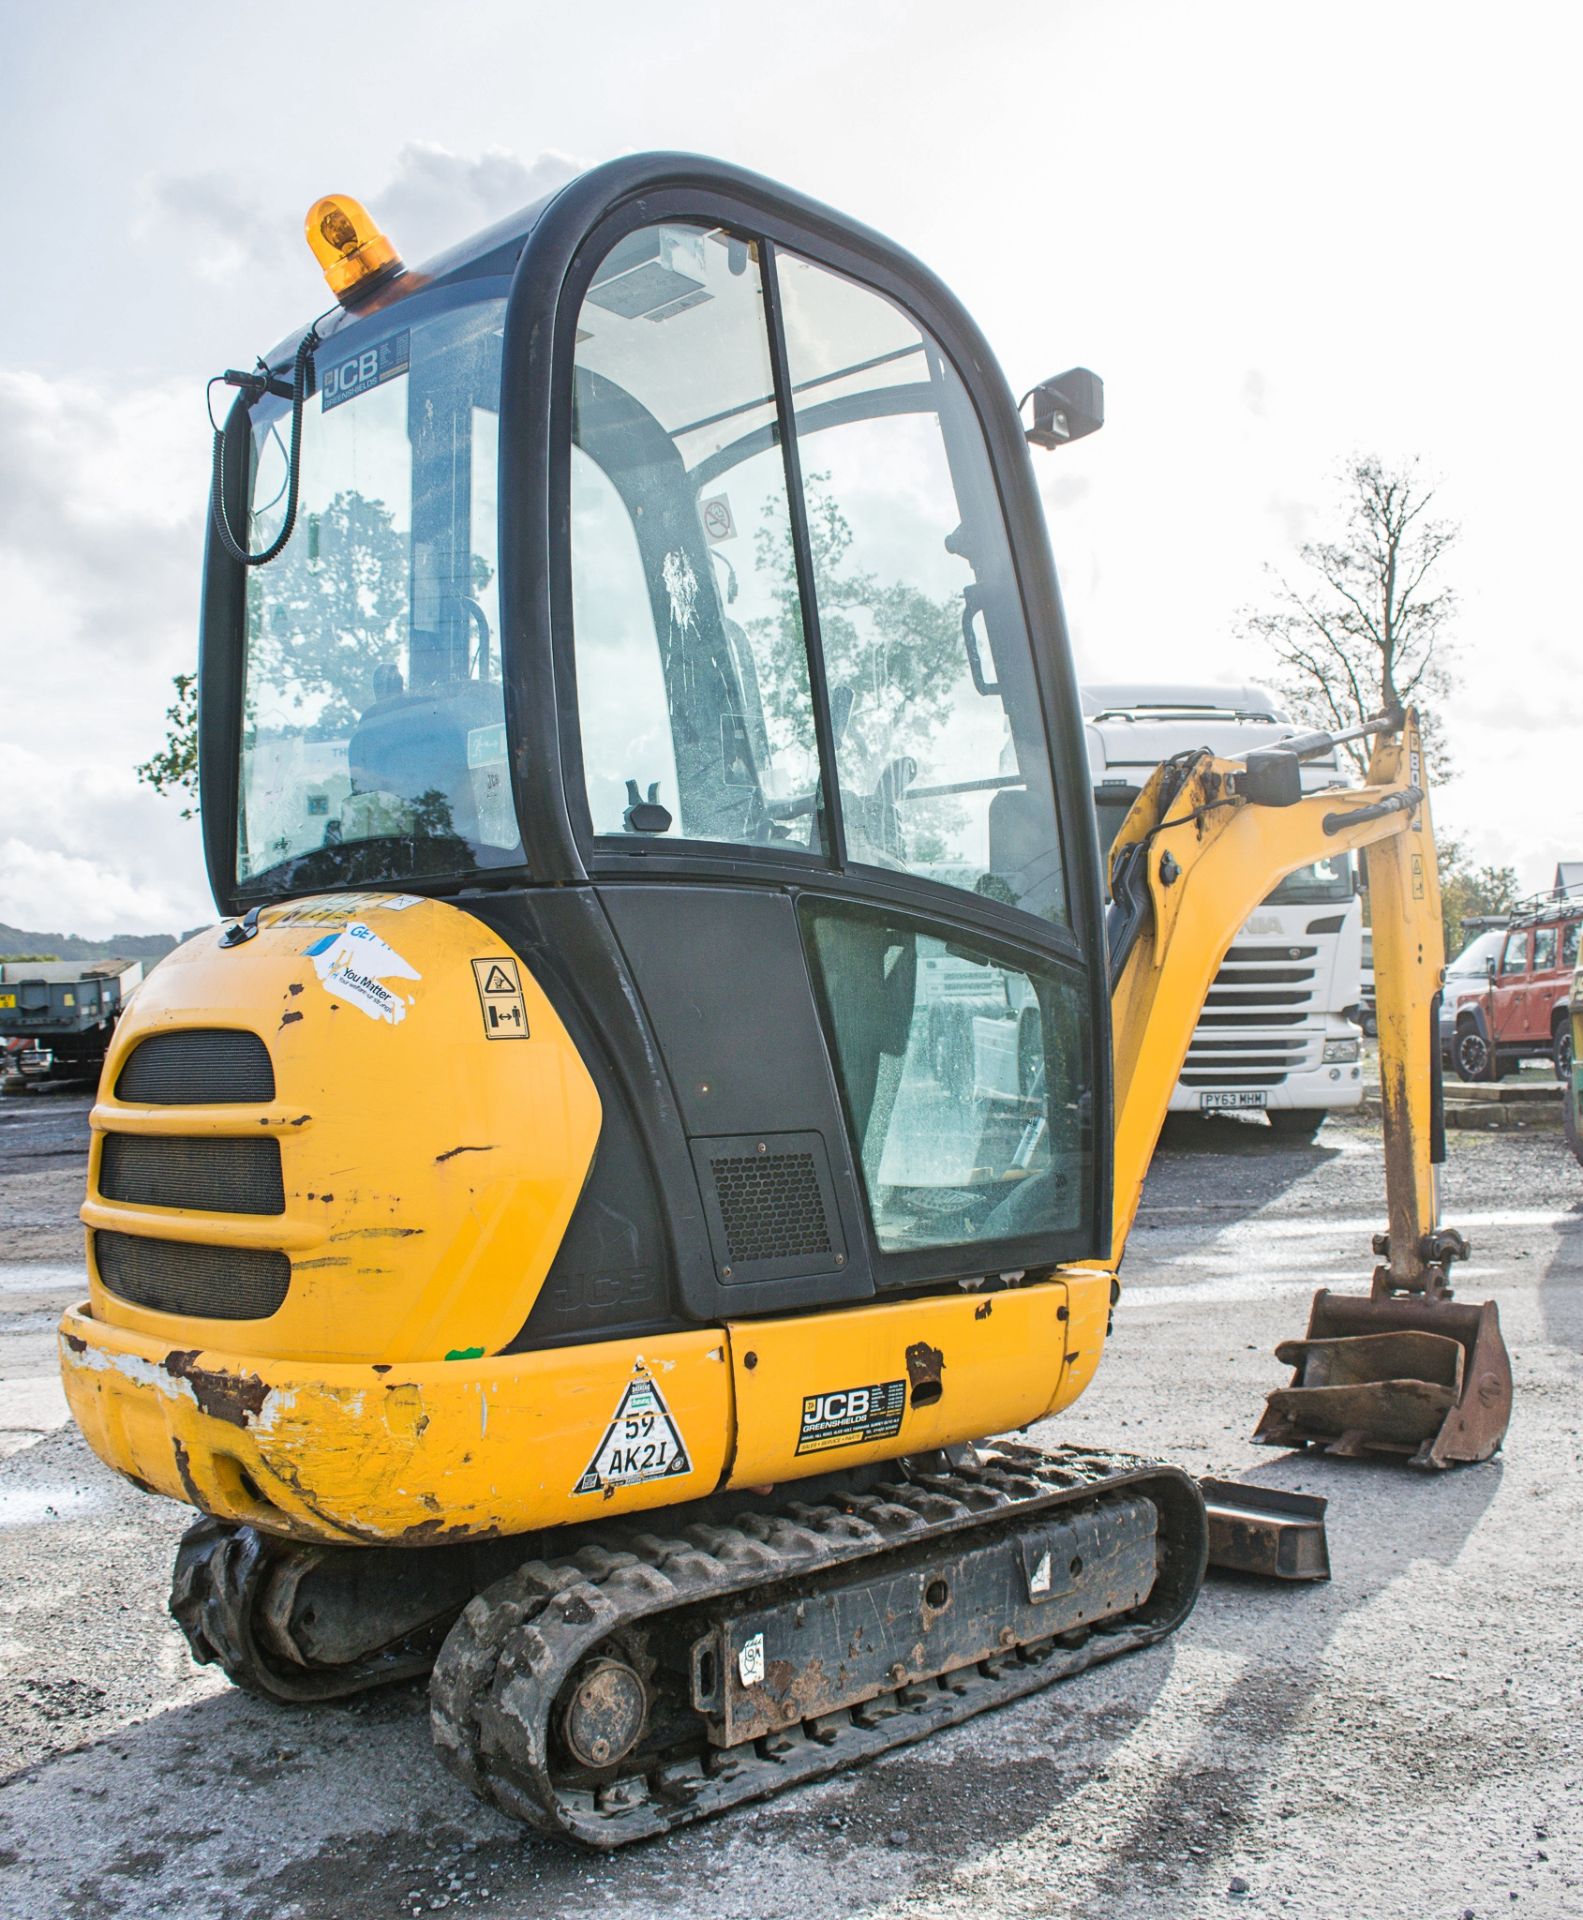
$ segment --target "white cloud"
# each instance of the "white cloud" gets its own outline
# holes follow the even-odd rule
[[[584,164],[564,153],[546,149],[527,162],[505,148],[493,147],[470,159],[433,144],[413,141],[397,153],[394,178],[368,204],[407,261],[418,262],[529,205],[569,182]]]
[[[557,150],[544,150],[527,161],[504,147],[490,147],[472,158],[428,141],[405,143],[396,153],[392,177],[365,197],[365,205],[412,266],[553,192],[582,170],[583,163]],[[174,224],[185,240],[184,252],[202,278],[214,282],[269,278],[293,269],[307,259],[299,226],[281,217],[277,194],[259,175],[259,185],[230,168],[160,176],[147,185],[139,232],[145,236]]]
[[[8,742],[0,762],[0,920],[23,929],[102,937],[115,933],[175,933],[214,918],[204,878],[196,822],[181,821],[179,806],[138,787],[130,770],[67,749],[42,752]]]

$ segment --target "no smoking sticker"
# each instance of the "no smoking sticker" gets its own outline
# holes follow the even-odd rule
[[[737,531],[728,496],[723,494],[703,500],[700,504],[700,511],[706,535],[711,542],[719,542],[735,537]]]
[[[472,965],[479,994],[486,1037],[492,1040],[529,1038],[529,1028],[517,964],[513,957],[472,959]]]

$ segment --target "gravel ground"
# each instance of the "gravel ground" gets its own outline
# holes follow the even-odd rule
[[[1583,1354],[1583,1176],[1553,1131],[1452,1136],[1446,1214],[1475,1244],[1460,1297],[1498,1299],[1518,1381],[1507,1451],[1490,1465],[1438,1476],[1257,1450],[1247,1440],[1266,1388],[1284,1378],[1269,1349],[1302,1328],[1313,1287],[1366,1283],[1368,1237],[1381,1217],[1379,1136],[1367,1125],[1332,1126],[1309,1148],[1236,1123],[1173,1123],[1151,1175],[1110,1348],[1094,1389],[1043,1437],[1156,1450],[1185,1464],[1329,1495],[1333,1583],[1295,1590],[1215,1580],[1175,1639],[848,1777],[612,1858],[583,1858],[533,1840],[473,1801],[430,1757],[422,1689],[397,1689],[344,1707],[295,1712],[254,1703],[192,1665],[162,1609],[169,1562],[185,1513],[124,1486],[94,1461],[67,1424],[53,1376],[51,1321],[76,1289],[86,1100],[30,1097],[0,1106],[0,1514],[0,1917],[178,1915],[227,1920],[372,1920],[447,1909],[507,1918],[680,1916],[742,1920],[1187,1919],[1230,1911],[1347,1920],[1583,1915],[1583,1685],[1578,1662]]]

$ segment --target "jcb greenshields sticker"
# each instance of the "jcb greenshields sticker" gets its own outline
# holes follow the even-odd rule
[[[796,1454],[802,1454],[893,1438],[899,1433],[906,1402],[905,1383],[899,1379],[875,1384],[853,1387],[804,1397]]]

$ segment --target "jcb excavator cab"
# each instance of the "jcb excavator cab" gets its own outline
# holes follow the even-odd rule
[[[204,627],[204,822],[216,896],[235,913],[350,884],[456,900],[541,973],[599,1092],[602,1136],[565,1240],[544,1272],[520,1274],[517,1344],[944,1288],[1108,1251],[1108,1014],[1082,753],[1055,584],[1017,416],[979,333],[940,283],[887,243],[729,168],[657,159],[605,167],[425,274],[398,276],[323,329],[301,418],[296,532],[278,559],[250,570],[212,541]],[[290,495],[293,398],[283,389],[238,412],[229,440],[229,517],[262,549],[278,535]],[[984,1021],[1029,1010],[1037,1068],[1013,1115],[983,1097]],[[940,957],[973,990],[951,1047],[929,1046],[924,962]]]
[[[1055,446],[1099,424],[1092,375],[1038,387],[1027,434],[984,341],[952,295],[902,251],[832,212],[732,168],[663,154],[598,167],[533,209],[411,273],[353,201],[319,202],[308,227],[341,309],[232,382],[240,394],[217,444],[203,613],[200,738],[205,855],[228,928],[193,939],[160,965],[117,1030],[96,1108],[87,1204],[91,1299],[62,1320],[62,1367],[74,1415],[99,1455],[144,1486],[202,1510],[179,1555],[171,1604],[196,1653],[271,1698],[325,1699],[432,1667],[435,1738],[452,1768],[519,1818],[607,1847],[840,1768],[1169,1632],[1190,1610],[1206,1560],[1204,1502],[1185,1474],[1123,1456],[971,1444],[1059,1412],[1094,1378],[1116,1295],[1115,1262],[1201,1001],[1235,929],[1274,881],[1331,843],[1433,860],[1412,719],[1395,716],[1371,786],[1329,799],[1199,754],[1159,772],[1121,832],[1127,868],[1108,956],[1079,705],[1026,439]],[[1440,967],[1420,941],[1397,992],[1424,1010]]]

